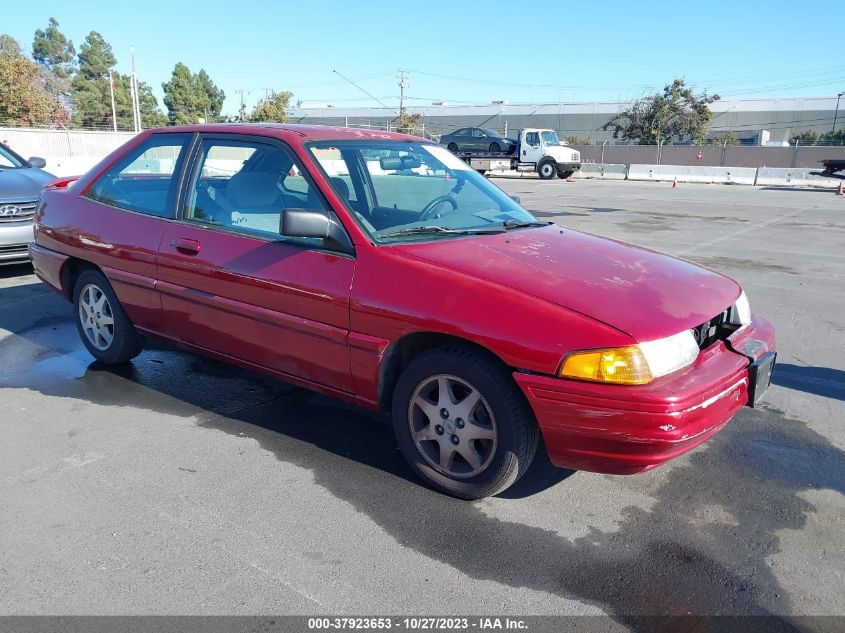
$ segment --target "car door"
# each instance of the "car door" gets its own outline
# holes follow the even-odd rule
[[[521,144],[521,153],[520,160],[523,162],[537,163],[542,156],[542,152],[539,132],[534,131],[532,132],[524,132],[524,140]]]
[[[486,136],[482,130],[478,128],[471,128],[471,138],[470,145],[473,152],[485,151],[488,149],[488,145]]]
[[[69,211],[75,213],[73,238],[77,243],[71,246],[72,253],[99,266],[109,280],[122,306],[133,323],[144,331],[160,332],[161,302],[156,286],[156,254],[167,224],[175,215],[180,170],[186,158],[192,133],[153,133],[113,165],[87,188]]]
[[[355,263],[353,256],[324,249],[321,239],[284,239],[278,232],[280,217],[286,208],[328,208],[291,150],[277,139],[205,134],[197,144],[182,199],[179,220],[167,227],[158,255],[159,281],[163,307],[174,338],[231,358],[342,391],[351,391],[348,338],[349,326],[349,298]]]

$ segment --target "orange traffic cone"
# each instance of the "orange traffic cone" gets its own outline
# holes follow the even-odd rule
[[[836,195],[840,196],[845,195],[845,192],[843,192],[843,183],[840,181],[839,185],[836,191]]]
[[[676,188],[678,187],[677,178],[674,178],[672,184],[672,188]]]

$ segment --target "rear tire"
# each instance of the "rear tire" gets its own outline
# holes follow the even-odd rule
[[[489,148],[488,148],[490,153],[500,153],[501,151],[501,147],[497,142],[496,144],[495,142],[490,144]]]
[[[125,363],[139,354],[143,348],[143,338],[131,323],[106,277],[100,271],[88,269],[82,272],[75,283],[73,294],[74,313],[78,332],[83,343],[91,355],[99,361],[108,364],[116,364]]]
[[[539,443],[539,430],[530,408],[509,374],[496,362],[472,350],[459,347],[442,347],[424,353],[410,363],[401,375],[395,389],[392,407],[392,423],[400,449],[413,470],[430,485],[447,494],[463,499],[474,500],[499,493],[513,484],[528,470]]]
[[[453,142],[452,142],[448,144],[447,148],[450,152],[455,153],[459,152],[459,148],[457,144]]]
[[[544,180],[549,180],[554,179],[557,173],[556,168],[554,161],[550,160],[545,160],[540,163],[537,168],[537,172],[540,178]]]

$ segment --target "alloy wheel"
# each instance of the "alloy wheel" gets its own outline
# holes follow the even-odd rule
[[[462,479],[473,477],[483,472],[490,464],[496,452],[498,437],[496,422],[490,406],[478,389],[459,377],[446,374],[438,374],[424,379],[415,389],[410,400],[408,415],[411,435],[418,451],[431,466],[447,476]]]
[[[90,343],[98,350],[105,351],[111,346],[114,336],[114,317],[111,306],[106,295],[101,288],[94,284],[87,284],[81,291],[79,299],[79,312],[78,317],[84,333]]]

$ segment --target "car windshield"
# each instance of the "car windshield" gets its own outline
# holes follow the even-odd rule
[[[558,146],[562,145],[556,132],[552,131],[543,131],[541,134],[545,145],[550,146]]]
[[[371,140],[360,140],[309,143],[309,150],[325,172],[335,192],[345,203],[360,226],[377,242],[401,240],[442,239],[468,233],[495,232],[539,224],[536,219],[507,195],[443,147],[416,142]]]
[[[4,146],[0,143],[0,169],[17,168],[23,167],[24,163]]]

